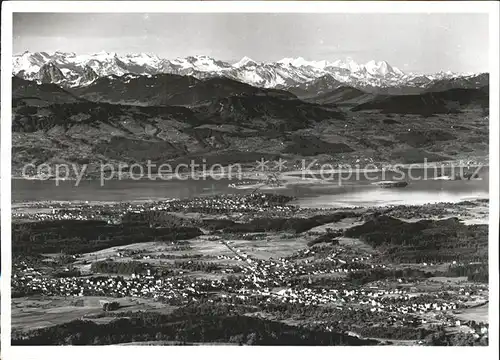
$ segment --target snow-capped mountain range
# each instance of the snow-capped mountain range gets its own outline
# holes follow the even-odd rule
[[[98,78],[112,75],[119,76],[130,73],[141,75],[153,75],[161,73],[170,73],[180,75],[189,75],[200,78],[223,76],[252,85],[267,88],[286,88],[310,83],[326,76],[344,84],[357,87],[423,86],[432,81],[472,75],[474,74],[458,74],[447,72],[426,75],[420,74],[406,73],[384,61],[370,61],[365,64],[360,64],[351,59],[330,61],[308,61],[301,57],[295,58],[287,58],[274,62],[258,62],[246,57],[233,64],[202,55],[170,60],[161,58],[155,55],[141,53],[137,54],[119,55],[115,53],[101,52],[89,55],[78,55],[74,53],[57,52],[53,53],[27,51],[22,54],[13,56],[13,75],[29,80],[45,83],[55,83],[67,88],[86,86]]]

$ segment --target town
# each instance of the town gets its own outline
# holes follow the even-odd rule
[[[93,326],[106,326],[95,319],[140,317],[146,308],[130,313],[122,313],[131,299],[143,299],[172,310],[167,316],[173,316],[183,309],[231,307],[238,316],[247,316],[262,322],[279,322],[310,331],[339,334],[363,341],[404,344],[488,344],[488,308],[487,261],[480,251],[469,252],[467,244],[449,246],[450,236],[437,241],[449,258],[438,259],[430,252],[415,253],[414,247],[400,248],[396,252],[386,245],[378,245],[370,231],[373,223],[391,239],[391,229],[402,226],[400,234],[405,237],[404,227],[414,225],[389,216],[412,216],[418,209],[399,208],[301,209],[287,196],[257,193],[141,203],[94,204],[40,203],[13,214],[13,342],[24,343],[48,336],[44,332],[68,322],[82,321]],[[469,231],[469,226],[447,219],[463,212],[468,204],[458,205],[439,212],[444,207],[432,206],[421,212],[423,218],[433,219],[438,212],[444,220],[424,220],[445,233],[451,231]],[[34,318],[43,319],[42,309],[26,308],[23,304],[48,301],[58,304],[53,311],[68,312],[49,327],[34,329],[24,322]],[[75,305],[65,302],[98,298],[100,300],[82,311],[71,311]],[[470,246],[488,246],[482,238],[469,238]],[[475,234],[482,234],[480,225],[471,225]],[[397,261],[386,252],[397,254],[401,261]],[[384,230],[385,222],[390,222],[390,227]]]

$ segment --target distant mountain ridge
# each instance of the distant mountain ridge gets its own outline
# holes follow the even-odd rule
[[[91,101],[124,104],[155,106],[175,105],[184,106],[193,106],[219,98],[225,98],[231,96],[240,96],[247,95],[276,97],[286,99],[296,99],[295,95],[284,90],[260,88],[230,79],[221,77],[198,79],[194,77],[170,74],[142,75],[127,74],[122,76],[108,76],[97,79],[90,84],[69,89],[73,93],[78,96]]]
[[[330,78],[340,83],[363,90],[399,87],[425,88],[437,81],[458,81],[479,75],[477,74],[458,74],[447,72],[435,74],[418,74],[406,73],[384,61],[370,61],[365,64],[359,64],[351,59],[330,61],[308,61],[301,57],[295,58],[285,58],[275,62],[258,62],[246,57],[233,64],[202,55],[169,60],[150,54],[141,53],[137,54],[119,55],[115,53],[102,52],[89,55],[80,55],[58,51],[54,53],[40,52],[27,52],[13,56],[13,74],[24,79],[45,83],[55,83],[66,88],[79,87],[89,85],[98,78],[130,74],[151,76],[161,74],[189,75],[199,79],[210,77],[225,77],[251,85],[266,88],[295,88],[315,82],[323,78]]]
[[[455,88],[442,91],[428,92],[420,94],[408,95],[384,96],[379,96],[371,100],[358,105],[352,109],[353,111],[372,110],[379,110],[383,113],[414,114],[429,116],[437,114],[446,114],[457,113],[469,106],[480,107],[486,114],[489,107],[489,87],[485,86],[478,89],[462,88]]]

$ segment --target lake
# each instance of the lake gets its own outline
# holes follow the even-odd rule
[[[285,188],[265,191],[290,195],[297,198],[295,203],[304,207],[372,206],[408,204],[418,205],[439,202],[457,202],[471,199],[488,198],[489,180],[489,169],[485,166],[479,173],[480,179],[451,181],[443,180],[423,179],[423,169],[412,170],[413,177],[422,179],[412,180],[404,179],[410,183],[406,188],[383,189],[372,183],[376,181],[393,179],[392,175],[377,178],[376,173],[364,174],[339,182],[338,174],[327,181],[306,183],[291,183]],[[236,181],[227,179],[219,180],[111,180],[101,186],[99,180],[82,180],[77,187],[74,180],[62,181],[57,186],[54,180],[42,181],[38,180],[12,179],[12,202],[55,201],[133,201],[155,200],[171,198],[186,198],[219,194],[248,193],[253,189],[242,190],[228,187]]]

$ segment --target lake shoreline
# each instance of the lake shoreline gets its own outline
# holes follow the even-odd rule
[[[193,172],[187,171],[179,171],[176,176],[177,178],[188,179],[219,177],[223,178],[236,177],[240,179],[249,178],[263,178],[269,175],[291,176],[302,175],[333,174],[358,173],[367,173],[386,172],[417,169],[421,170],[428,169],[465,168],[489,168],[489,161],[475,161],[451,160],[449,161],[403,164],[397,164],[383,163],[378,165],[372,164],[365,165],[363,169],[359,164],[340,166],[336,168],[332,167],[321,169],[315,169],[311,168],[280,171],[274,171],[244,170],[237,173],[232,172],[229,166],[222,167],[223,171],[197,171]],[[48,180],[57,181],[77,181],[77,176],[70,176],[57,179],[54,177],[47,178],[47,175],[24,176],[12,175],[11,180],[23,180],[44,181]],[[114,180],[137,180],[133,178],[138,174],[132,174],[129,172],[125,171],[117,174],[117,176],[110,179],[105,178],[105,181]],[[83,176],[79,180],[96,180],[101,179],[102,175],[95,171]],[[169,181],[168,177],[175,179],[174,174],[170,173],[159,173],[154,175],[161,180]],[[140,180],[148,179],[151,180],[157,180],[144,176]]]

